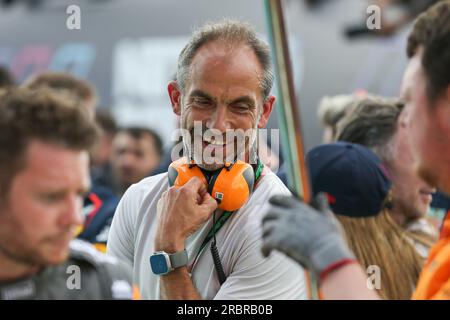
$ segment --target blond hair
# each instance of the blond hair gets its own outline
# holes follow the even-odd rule
[[[378,292],[383,299],[402,300],[410,299],[412,294],[424,261],[413,246],[408,238],[408,234],[395,223],[386,208],[379,215],[372,217],[356,218],[339,215],[337,217],[341,223],[345,231],[346,239],[350,247],[364,268],[374,265],[379,267],[381,272],[381,286]]]

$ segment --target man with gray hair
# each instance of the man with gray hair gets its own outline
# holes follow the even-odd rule
[[[168,91],[174,113],[180,116],[180,124],[186,156],[186,173],[193,167],[202,177],[194,176],[183,186],[170,187],[167,173],[147,178],[129,188],[122,199],[114,218],[108,240],[108,253],[129,262],[133,266],[135,279],[139,284],[143,298],[152,299],[297,299],[306,298],[303,270],[284,255],[276,254],[266,258],[261,255],[261,214],[267,205],[267,200],[274,194],[290,194],[287,189],[273,172],[259,161],[253,162],[255,130],[266,126],[276,98],[270,94],[273,81],[269,47],[257,37],[254,31],[247,24],[231,21],[224,21],[219,23],[207,24],[195,32],[179,56],[177,80],[169,83]],[[221,175],[232,169],[229,160],[235,165],[236,151],[246,165],[252,164],[255,187],[250,189],[249,199],[237,210],[225,211],[217,207],[222,202],[211,189]],[[254,131],[242,145],[236,146],[236,137],[229,138],[229,133],[240,131]],[[233,187],[223,197],[236,198],[241,196]]]

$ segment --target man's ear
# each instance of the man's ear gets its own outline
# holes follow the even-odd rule
[[[275,100],[275,96],[269,96],[265,101],[262,107],[262,111],[261,116],[258,123],[258,128],[262,128],[266,127],[268,121],[271,113],[274,106]]]
[[[170,99],[173,111],[176,115],[180,116],[181,114],[181,92],[179,89],[176,81],[170,81],[168,85],[168,92]]]

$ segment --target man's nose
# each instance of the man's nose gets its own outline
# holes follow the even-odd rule
[[[68,227],[82,225],[84,222],[84,218],[82,210],[83,200],[77,193],[72,195],[68,196],[62,209],[62,212],[60,220],[60,225],[64,227]]]
[[[208,122],[207,125],[209,129],[215,129],[221,131],[219,132],[224,132],[228,129],[232,129],[231,126],[229,117],[228,108],[224,105],[218,105]]]
[[[121,159],[120,160],[120,165],[123,169],[123,167],[129,168],[127,167],[133,167],[135,162],[135,158],[136,158],[131,152],[129,153],[123,154]]]

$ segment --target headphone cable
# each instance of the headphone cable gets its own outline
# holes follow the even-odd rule
[[[211,243],[211,247],[210,247],[213,260],[215,267],[219,280],[220,285],[221,285],[225,282],[226,278],[226,276],[224,272],[222,263],[221,262],[220,257],[216,243],[216,237],[215,232]],[[215,225],[215,211],[213,214],[213,225]]]

